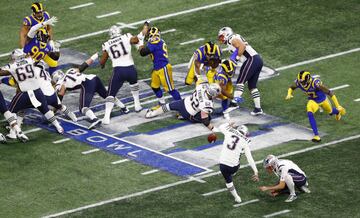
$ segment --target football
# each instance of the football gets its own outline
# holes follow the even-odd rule
[[[217,137],[215,133],[212,133],[208,135],[208,142],[210,143],[214,143],[216,141]]]

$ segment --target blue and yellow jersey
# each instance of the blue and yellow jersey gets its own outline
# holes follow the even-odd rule
[[[295,82],[298,88],[299,88],[307,94],[309,100],[313,100],[318,103],[319,103],[323,102],[326,98],[326,94],[322,91],[319,89],[319,85],[323,84],[322,83],[320,79],[317,79],[312,77],[309,85],[305,87],[302,86],[298,80],[295,80]]]
[[[216,73],[214,77],[214,79],[216,82],[220,84],[220,83],[226,86],[230,81],[231,83],[231,78],[228,77],[225,72],[221,71],[217,73]]]
[[[41,42],[35,38],[32,39],[32,40],[25,45],[23,50],[24,52],[24,53],[28,54],[32,57],[35,62],[38,62],[45,57],[45,55],[49,53],[52,49],[50,45],[47,43]]]
[[[39,20],[32,15],[28,16],[23,19],[23,25],[25,26],[29,26],[30,28],[35,25],[39,23],[41,23],[51,18],[50,17],[50,16],[48,12],[44,11],[42,20]]]
[[[205,45],[200,47],[194,52],[195,59],[206,66],[207,64],[208,66],[208,61],[205,54]],[[215,54],[215,58],[216,57],[220,59],[221,55],[221,53],[220,49],[218,49]]]
[[[153,62],[154,70],[158,70],[164,67],[169,63],[168,56],[167,46],[164,40],[163,40],[159,38],[155,38],[154,40],[147,42],[147,46],[151,52],[150,57],[151,57]]]

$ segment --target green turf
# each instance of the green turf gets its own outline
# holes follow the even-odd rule
[[[161,30],[176,28],[176,32],[164,34],[163,38],[168,44],[171,64],[187,63],[194,50],[204,42],[180,46],[180,42],[202,37],[206,40],[215,40],[219,27],[230,26],[237,32],[243,35],[262,56],[266,64],[275,68],[359,47],[360,43],[360,29],[359,2],[354,0],[347,1],[303,0],[297,1],[263,0],[257,1],[243,0],[236,3],[154,22]],[[11,142],[0,146],[0,200],[0,217],[36,217],[82,206],[115,197],[122,196],[180,180],[182,179],[163,172],[145,176],[139,174],[151,168],[133,162],[111,165],[112,161],[120,160],[118,156],[103,152],[99,152],[89,155],[81,155],[82,151],[91,150],[90,146],[74,141],[58,144],[51,143],[64,137],[45,131],[28,134],[32,140],[26,144]],[[290,216],[301,217],[357,217],[359,213],[358,205],[359,199],[356,189],[359,178],[356,174],[358,167],[355,163],[359,161],[357,149],[358,140],[293,157],[310,177],[313,193],[308,196],[301,194],[298,201],[288,206],[283,203],[284,197],[272,199],[256,191],[257,186],[249,181],[249,169],[244,169],[236,179],[240,180],[237,186],[244,200],[259,198],[262,202],[233,210],[229,193],[223,193],[204,199],[200,194],[224,187],[222,178],[218,176],[206,179],[207,184],[190,183],[159,192],[82,212],[76,216],[101,217],[202,217],[207,216],[220,217],[259,216],[285,209],[292,209]],[[297,89],[291,101],[284,101],[287,90],[299,70],[306,69],[320,75],[323,82],[329,87],[350,84],[348,88],[334,91],[340,102],[347,110],[347,115],[339,122],[325,114],[316,113],[319,130],[328,134],[321,139],[325,142],[359,134],[360,110],[359,103],[352,100],[359,98],[360,88],[356,85],[360,79],[360,55],[358,52],[282,71],[279,76],[259,83],[264,111],[286,122],[293,122],[309,128],[305,110],[306,97]],[[65,1],[45,1],[45,6],[51,14],[59,17],[59,23],[54,27],[56,40],[105,29],[117,22],[129,23],[220,1],[159,1],[151,3],[139,0],[133,1],[94,1],[96,6],[71,11],[67,8],[85,2],[79,0]],[[24,1],[2,3],[0,17],[1,21],[0,53],[5,53],[18,46],[18,33],[22,18],[31,12],[29,8],[32,1]],[[63,47],[91,54],[101,50],[101,44],[109,38],[105,33],[87,39],[64,43]],[[286,143],[254,152],[254,159],[259,160],[269,153],[280,154],[314,145],[308,141]],[[152,65],[148,57],[142,58],[133,51],[140,78],[149,78]],[[179,122],[173,119],[136,126],[132,131],[145,132]],[[105,82],[111,76],[111,66],[109,62],[105,69],[93,68],[86,72],[98,74]],[[118,10],[122,11],[120,15],[99,20],[95,16]],[[199,138],[181,142],[192,146],[202,143],[207,139]],[[252,108],[252,101],[246,91],[243,107]],[[264,183],[274,182],[274,178],[263,176]],[[6,64],[8,57],[0,58],[0,65]],[[140,30],[123,29],[135,34]]]

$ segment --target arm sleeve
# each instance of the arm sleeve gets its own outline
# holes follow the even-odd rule
[[[140,54],[141,56],[145,56],[151,54],[152,53],[149,47],[147,46],[143,47],[140,51]]]
[[[256,174],[257,176],[258,172],[255,162],[253,158],[250,150],[249,145],[247,142],[244,147],[245,156],[246,156],[248,163],[251,167],[255,175]]]
[[[41,23],[39,23],[37,24],[30,28],[30,29],[27,35],[29,38],[34,38],[38,29],[39,29],[44,25]]]

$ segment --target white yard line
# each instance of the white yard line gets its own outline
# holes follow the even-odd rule
[[[265,218],[273,217],[279,215],[286,214],[284,213],[289,213],[291,210],[286,209],[286,210],[279,211],[274,213],[269,214],[262,216]]]
[[[161,34],[164,34],[174,32],[177,30],[175,29],[168,29],[170,30],[161,31]]]
[[[135,27],[135,26],[120,22],[117,23],[121,29],[122,28],[136,29],[138,27]]]
[[[180,43],[178,44],[183,45],[194,43],[197,42],[202,41],[205,39],[203,38],[199,38],[197,39],[191,40]]]
[[[113,164],[113,165],[123,163],[129,161],[129,159],[123,159],[121,160],[116,161],[110,163]]]
[[[360,98],[356,99],[354,99],[355,102],[359,102],[360,100]]]
[[[281,67],[274,69],[277,71],[285,70],[288,69],[303,65],[307,64],[312,63],[323,60],[340,56],[345,55],[351,53],[360,51],[360,48],[356,48],[346,51],[333,54],[324,56],[318,58],[312,59],[305,61],[300,62],[293,64]]]
[[[94,4],[93,2],[88,2],[90,3],[86,3],[74,6],[68,8],[71,10],[85,7],[90,6]]]
[[[152,170],[141,173],[141,175],[147,175],[152,174],[160,171],[157,169],[153,169],[155,170]]]
[[[88,154],[93,153],[101,150],[99,149],[92,149],[87,151],[81,152],[81,153],[85,155]]]
[[[233,207],[238,207],[253,203],[259,202],[261,200],[257,199],[253,199],[253,200],[246,201],[238,204],[234,204]]]
[[[96,203],[73,209],[54,214],[48,215],[43,217],[55,217],[63,215],[70,214],[76,212],[103,205],[119,201],[126,199],[132,198],[137,196],[141,196],[145,194],[154,192],[172,187],[191,182],[196,180],[190,178],[189,179],[183,180],[177,182],[164,185],[138,192],[128,195],[98,202]],[[356,135],[342,139],[310,147],[296,151],[287,153],[282,155],[277,156],[281,158],[286,157],[301,153],[307,152],[312,150],[321,148],[347,141],[360,138],[360,134]],[[201,179],[209,177],[216,175],[221,174],[221,172],[214,172],[197,177],[197,179]],[[247,166],[249,165],[245,165],[241,167],[239,168],[242,168],[249,167]],[[256,164],[262,163],[262,159],[261,161],[257,161]]]
[[[223,188],[221,189],[220,189],[210,192],[202,194],[202,196],[208,196],[219,193],[227,191],[227,188]]]
[[[58,144],[68,141],[72,140],[69,138],[64,138],[66,139],[56,140],[58,141],[53,141],[53,144]]]
[[[206,181],[198,178],[196,177],[190,176],[187,178],[192,179],[193,179],[193,180],[198,182],[201,183],[206,183]],[[205,170],[205,172],[206,172],[206,171]]]
[[[43,129],[41,128],[33,128],[35,129],[30,129],[22,132],[24,133],[25,134],[26,134],[39,131]]]
[[[350,86],[351,85],[346,84],[344,85],[339,86],[332,88],[329,89],[333,91],[334,90],[336,90],[346,88]]]
[[[96,16],[96,18],[100,19],[103,18],[111,16],[116,15],[121,13],[121,11],[116,11],[114,12],[113,12],[101,15]]]

